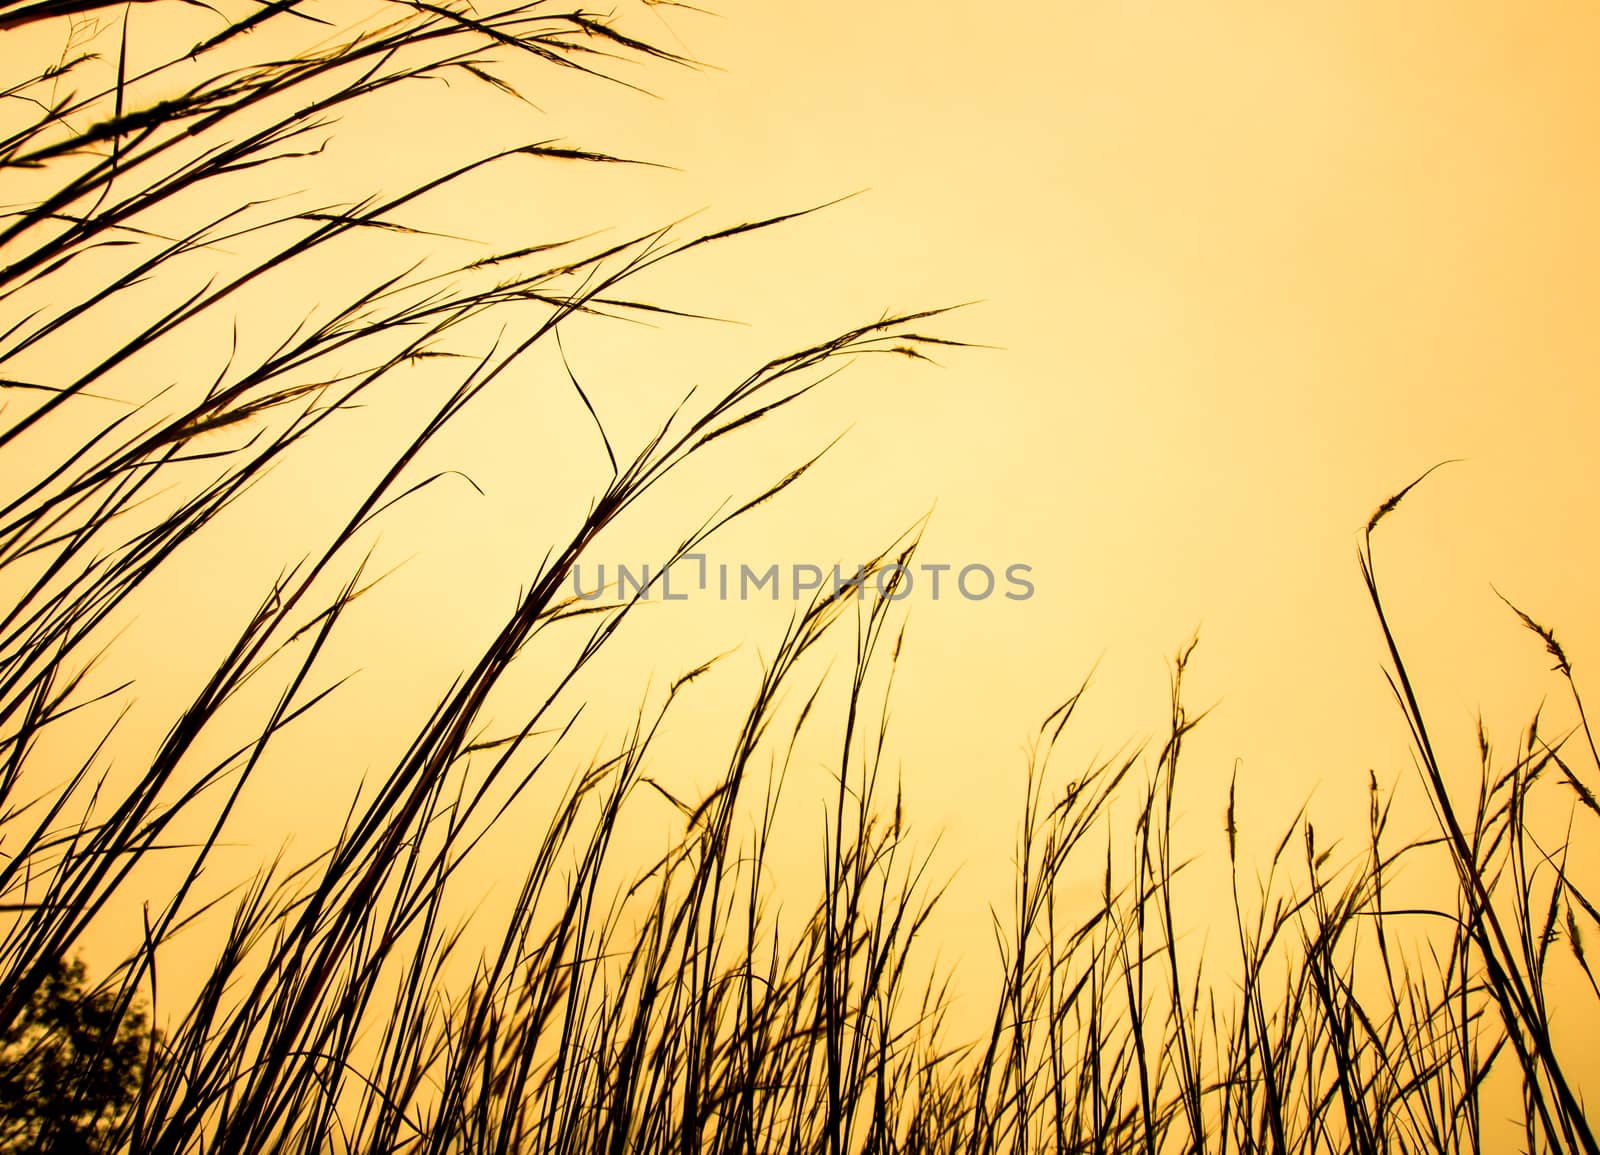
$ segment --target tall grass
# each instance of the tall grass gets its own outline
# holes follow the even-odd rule
[[[1600,915],[1567,868],[1568,829],[1539,830],[1535,792],[1566,789],[1573,823],[1593,821],[1597,759],[1589,724],[1553,739],[1532,724],[1508,767],[1484,743],[1470,797],[1439,757],[1378,588],[1372,534],[1408,490],[1373,515],[1360,561],[1439,834],[1395,846],[1375,776],[1366,846],[1342,853],[1298,819],[1257,872],[1240,842],[1232,793],[1214,845],[1234,866],[1228,948],[1197,943],[1181,914],[1185,852],[1172,837],[1184,743],[1196,723],[1181,694],[1192,646],[1177,659],[1165,743],[1063,776],[1054,753],[1085,699],[1082,687],[1044,720],[1027,769],[1013,906],[996,920],[992,1019],[978,1040],[948,1038],[949,988],[920,959],[939,878],[909,839],[899,788],[881,773],[888,718],[880,686],[900,658],[896,602],[829,587],[799,609],[767,660],[713,789],[680,799],[649,773],[665,720],[707,665],[683,673],[607,754],[591,759],[567,741],[572,688],[642,600],[580,603],[563,590],[596,541],[710,445],[779,419],[845,360],[866,353],[925,356],[934,312],[882,318],[766,361],[726,388],[691,397],[631,452],[601,429],[612,475],[545,557],[475,660],[410,728],[403,754],[354,799],[333,842],[303,862],[273,862],[219,897],[208,881],[247,804],[246,789],[301,720],[340,710],[326,659],[354,601],[371,587],[362,534],[437,477],[419,464],[440,433],[577,315],[672,314],[629,293],[629,279],[663,261],[784,221],[781,216],[696,235],[669,228],[594,249],[537,237],[452,268],[384,276],[252,358],[245,340],[220,371],[109,411],[92,404],[139,388],[129,371],[219,319],[248,328],[247,293],[364,236],[406,233],[405,210],[423,195],[499,163],[616,164],[602,152],[538,142],[446,170],[400,194],[299,211],[252,203],[195,216],[209,191],[311,154],[332,116],[387,89],[451,76],[511,97],[542,69],[574,70],[602,84],[618,59],[687,64],[608,19],[539,2],[492,10],[387,0],[356,31],[339,31],[350,11],[291,0],[243,8],[186,51],[154,66],[136,61],[127,38],[100,63],[67,32],[97,6],[0,0],[0,35],[59,25],[68,55],[31,75],[8,76],[0,167],[21,198],[0,229],[0,372],[5,390],[0,639],[0,1027],[12,1033],[91,932],[139,894],[141,866],[182,856],[176,885],[142,902],[140,929],[99,988],[106,1015],[52,1091],[67,1108],[5,1133],[15,1150],[248,1151],[1476,1151],[1494,1149],[1497,1119],[1515,1112],[1528,1150],[1596,1150],[1580,1087],[1545,996],[1559,969],[1600,998],[1581,942]],[[436,407],[312,555],[287,562],[235,635],[191,639],[215,649],[211,671],[131,778],[113,771],[119,726],[92,722],[137,687],[94,690],[95,664],[155,576],[230,531],[241,499],[279,462],[318,452],[318,427],[441,364],[454,375]],[[835,785],[819,835],[818,896],[800,918],[786,916],[767,877],[788,757],[815,734],[836,748]],[[451,921],[464,865],[519,797],[550,778],[570,785],[527,850],[516,900],[503,920]],[[508,731],[487,732],[493,691],[557,622],[587,639]],[[813,457],[703,519],[688,517],[670,563],[803,477]],[[1444,856],[1460,885],[1431,908],[1392,905],[1393,875],[1408,859]],[[670,849],[649,860],[619,841],[624,812],[643,794],[675,808]],[[128,1104],[103,1106],[103,1066],[146,1014],[153,1023]],[[164,967],[210,943],[196,994],[170,1002]],[[189,258],[225,243],[252,255],[226,277],[190,276]],[[822,642],[853,631],[854,663],[842,676],[816,673]],[[863,564],[868,589],[911,559],[913,535]],[[279,56],[271,36],[320,18],[316,43]],[[1553,634],[1524,615],[1570,686],[1573,671]],[[88,734],[81,759],[62,766],[63,734]],[[131,301],[149,311],[125,337],[115,335]],[[1070,899],[1085,872],[1099,880],[1096,902]],[[77,95],[98,66],[111,79]]]

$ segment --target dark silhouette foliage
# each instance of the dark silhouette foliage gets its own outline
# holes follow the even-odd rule
[[[0,1033],[0,1155],[24,1155],[35,1152],[89,1152],[101,1150],[103,1140],[131,1109],[138,1091],[143,1063],[152,1039],[148,1018],[140,1009],[126,1005],[114,989],[89,987],[85,964],[77,958],[58,960],[41,969],[40,980],[20,1012]]]

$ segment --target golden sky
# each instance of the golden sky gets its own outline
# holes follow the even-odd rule
[[[1469,754],[1478,709],[1505,749],[1552,684],[1546,656],[1493,591],[1557,629],[1582,676],[1600,644],[1595,587],[1596,399],[1600,85],[1593,62],[1600,12],[1580,4],[1041,4],[988,9],[928,3],[773,5],[727,0],[715,16],[656,6],[634,26],[709,67],[626,72],[655,95],[564,80],[530,93],[532,110],[462,89],[453,104],[422,90],[347,119],[323,173],[355,196],[376,171],[391,190],[449,158],[547,136],[673,167],[572,172],[515,166],[418,207],[414,219],[474,239],[639,230],[693,213],[704,228],[861,194],[804,221],[662,268],[639,283],[650,299],[740,322],[647,327],[583,320],[566,330],[565,349],[621,444],[637,441],[691,385],[729,382],[761,359],[890,311],[974,302],[933,328],[992,349],[950,350],[940,369],[888,360],[857,365],[783,423],[685,480],[673,534],[726,496],[748,494],[850,427],[820,469],[712,550],[729,563],[848,562],[880,548],[930,510],[923,561],[1032,566],[1035,596],[1021,603],[912,596],[907,647],[895,687],[893,746],[917,829],[955,872],[952,926],[1004,895],[1026,743],[1044,716],[1095,667],[1075,756],[1162,736],[1169,657],[1200,629],[1189,703],[1217,708],[1195,737],[1182,801],[1199,851],[1219,854],[1225,785],[1237,762],[1246,818],[1269,841],[1309,795],[1333,827],[1364,815],[1368,767],[1387,784],[1411,773],[1405,733],[1381,675],[1382,648],[1355,562],[1359,531],[1376,505],[1434,463],[1453,457],[1385,526],[1377,556],[1403,642],[1452,754]],[[319,764],[289,770],[261,811],[265,841],[322,819],[406,732],[407,711],[433,698],[506,609],[549,539],[605,476],[603,452],[547,362],[524,389],[499,391],[434,451],[433,464],[466,471],[485,492],[441,488],[389,522],[373,564],[409,563],[371,604],[341,660],[362,668],[349,708],[369,723],[305,739]],[[338,521],[339,499],[431,403],[422,395],[342,425],[335,468],[286,469],[210,569],[172,576],[179,599],[130,626],[128,649],[150,673],[199,671],[169,639],[175,619],[196,634],[230,620],[280,568],[285,533],[311,541]],[[741,646],[727,679],[684,707],[703,735],[715,734],[792,607],[704,603],[655,607],[625,650],[635,680],[594,689],[621,710],[711,655]],[[305,300],[278,296],[260,315],[291,315]],[[619,540],[612,561],[650,561]]]
[[[895,698],[908,782],[924,819],[970,856],[1004,845],[1015,816],[984,783],[1015,782],[1021,744],[1049,708],[1098,660],[1088,750],[1160,733],[1168,656],[1200,628],[1191,704],[1218,706],[1194,743],[1195,809],[1209,834],[1233,762],[1273,828],[1315,789],[1321,806],[1361,814],[1368,766],[1390,781],[1409,772],[1405,737],[1380,673],[1381,645],[1354,560],[1358,534],[1374,506],[1432,464],[1454,457],[1385,527],[1377,559],[1425,695],[1458,751],[1468,751],[1478,708],[1505,745],[1551,686],[1542,649],[1495,597],[1495,588],[1556,630],[1578,662],[1600,647],[1593,567],[1597,241],[1597,85],[1590,59],[1600,16],[1584,5],[1038,5],[980,14],[965,5],[728,5],[715,17],[669,14],[682,50],[727,70],[654,76],[662,101],[550,105],[552,119],[594,117],[576,137],[679,166],[642,205],[745,214],[867,193],[725,258],[691,293],[699,307],[751,322],[756,340],[808,335],[878,310],[981,300],[948,322],[949,333],[1002,348],[952,354],[941,371],[866,365],[823,406],[816,433],[854,421],[829,470],[769,518],[818,550],[871,545],[938,503],[923,544],[928,559],[1032,564],[1038,593],[1024,604],[913,601],[911,639]]]

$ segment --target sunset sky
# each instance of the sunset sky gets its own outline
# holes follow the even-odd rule
[[[1245,835],[1271,845],[1306,799],[1334,831],[1365,819],[1369,768],[1385,786],[1412,778],[1408,738],[1383,677],[1383,646],[1355,561],[1363,525],[1382,500],[1448,458],[1382,528],[1376,555],[1395,624],[1446,751],[1474,781],[1476,713],[1505,753],[1544,698],[1554,733],[1574,720],[1542,648],[1495,591],[1558,632],[1583,683],[1600,641],[1595,585],[1600,275],[1600,74],[1593,65],[1600,10],[1575,4],[1038,4],[989,9],[926,3],[780,5],[728,0],[712,15],[659,3],[629,17],[629,27],[705,67],[620,66],[631,88],[541,72],[525,106],[486,91],[415,88],[346,117],[320,167],[283,181],[322,202],[399,189],[450,162],[514,143],[550,139],[664,166],[596,168],[513,162],[409,209],[408,223],[457,238],[407,238],[414,258],[467,260],[475,242],[529,243],[602,230],[594,245],[683,218],[680,235],[849,198],[806,218],[660,266],[634,286],[641,298],[717,319],[644,325],[583,317],[563,329],[563,349],[621,451],[638,446],[692,386],[726,386],[766,359],[889,312],[964,305],[923,328],[963,342],[932,365],[868,358],[641,509],[635,535],[596,545],[595,561],[647,563],[725,499],[744,500],[849,429],[816,470],[710,548],[713,564],[853,566],[928,515],[919,557],[935,564],[1030,565],[1034,596],[1022,601],[913,594],[892,700],[891,752],[918,839],[957,880],[943,927],[957,956],[990,950],[986,905],[1005,900],[1028,746],[1045,716],[1093,670],[1093,687],[1056,774],[1164,735],[1171,658],[1199,630],[1186,701],[1213,711],[1193,737],[1179,799],[1192,853],[1218,859],[1229,778],[1237,770]],[[604,450],[552,355],[462,418],[423,464],[468,475],[407,503],[374,536],[373,571],[405,563],[356,613],[328,673],[360,669],[334,723],[291,740],[304,755],[258,796],[259,849],[337,822],[359,777],[382,768],[453,673],[471,660],[546,551],[608,477]],[[285,468],[246,503],[212,554],[177,567],[141,609],[103,676],[138,670],[150,727],[214,657],[189,641],[235,625],[285,563],[337,526],[373,470],[438,400],[421,388],[345,418],[318,459]],[[728,726],[796,604],[700,600],[641,612],[591,686],[581,752],[621,740],[632,709],[688,668],[734,652],[686,701],[661,774],[692,785],[719,771]],[[260,292],[243,341],[264,349],[343,277],[371,280],[380,265],[357,258]],[[147,17],[134,6],[134,46],[205,26],[204,11]],[[819,759],[787,788],[791,812],[810,823],[827,772]],[[220,368],[230,335],[221,325],[190,366],[200,381]],[[1413,792],[1408,831],[1429,819]]]
[[[1596,77],[1588,62],[1600,15],[1575,3],[1514,12],[1500,5],[1039,5],[979,16],[967,6],[821,4],[805,11],[735,3],[712,17],[660,9],[670,44],[722,70],[653,73],[656,102],[589,90],[544,108],[572,139],[681,167],[681,173],[618,176],[625,200],[599,202],[592,215],[651,221],[704,208],[712,224],[865,192],[852,200],[679,273],[692,307],[751,324],[641,371],[599,333],[567,348],[599,378],[694,381],[734,343],[777,349],[882,311],[973,301],[938,330],[998,349],[951,352],[943,367],[860,365],[789,427],[802,446],[854,425],[829,462],[726,549],[733,560],[832,560],[866,551],[933,508],[922,551],[930,561],[1032,564],[1038,592],[1026,603],[911,600],[910,640],[895,689],[897,732],[915,812],[963,859],[1008,846],[1021,747],[1047,711],[1099,663],[1082,733],[1085,755],[1162,732],[1168,657],[1200,629],[1189,703],[1216,707],[1191,747],[1195,822],[1214,840],[1232,767],[1272,834],[1313,791],[1322,810],[1362,815],[1368,767],[1387,783],[1410,773],[1406,737],[1381,675],[1381,643],[1354,559],[1361,528],[1379,502],[1437,462],[1453,458],[1385,525],[1377,555],[1398,628],[1453,751],[1469,755],[1477,710],[1506,749],[1542,697],[1562,703],[1541,647],[1495,596],[1496,589],[1558,632],[1581,670],[1600,642],[1592,575],[1597,261]]]

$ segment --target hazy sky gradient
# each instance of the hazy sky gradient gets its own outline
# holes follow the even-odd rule
[[[656,78],[663,101],[596,124],[599,136],[687,170],[663,182],[663,199],[735,213],[804,204],[863,188],[868,194],[751,247],[784,270],[774,285],[708,279],[699,295],[766,334],[875,310],[982,298],[950,330],[1003,349],[952,356],[944,373],[864,371],[832,416],[858,422],[829,473],[783,515],[848,538],[892,531],[938,500],[924,552],[941,560],[1031,561],[1040,593],[1024,606],[917,604],[898,704],[917,790],[944,823],[977,828],[972,786],[1016,765],[1016,747],[1045,710],[1097,659],[1101,742],[1159,730],[1165,657],[1201,627],[1193,701],[1221,704],[1194,746],[1200,765],[1222,777],[1240,756],[1242,780],[1289,811],[1321,781],[1326,803],[1361,809],[1365,768],[1406,769],[1405,741],[1379,673],[1380,644],[1353,559],[1358,532],[1373,507],[1432,463],[1455,457],[1390,523],[1378,557],[1428,695],[1465,744],[1480,703],[1506,739],[1547,689],[1545,655],[1494,596],[1491,584],[1557,630],[1579,662],[1600,645],[1592,582],[1597,248],[1595,12],[1580,5],[1339,5],[1034,5],[981,19],[956,5],[819,5],[805,14],[752,4],[722,7],[723,18],[670,16],[684,49],[729,71]]]
[[[1333,825],[1365,815],[1367,769],[1387,783],[1410,773],[1406,737],[1380,673],[1381,644],[1354,560],[1359,531],[1376,504],[1441,459],[1464,458],[1428,481],[1386,526],[1378,561],[1422,690],[1458,755],[1469,753],[1478,708],[1505,747],[1546,692],[1548,658],[1494,595],[1495,587],[1560,634],[1582,678],[1600,643],[1593,573],[1596,403],[1600,81],[1592,64],[1600,14],[1588,5],[1037,4],[991,11],[929,3],[775,5],[728,1],[715,17],[658,6],[632,27],[717,68],[626,73],[659,96],[558,80],[529,94],[537,111],[462,90],[476,117],[420,89],[344,122],[317,199],[363,194],[376,171],[390,191],[454,158],[544,135],[675,169],[508,169],[416,208],[414,221],[461,235],[539,240],[613,226],[616,237],[692,213],[707,228],[863,193],[823,213],[654,273],[639,285],[653,300],[746,323],[647,328],[583,320],[565,329],[566,350],[620,446],[635,445],[693,383],[723,384],[773,354],[891,311],[977,301],[932,328],[995,349],[953,350],[939,369],[891,360],[854,367],[796,415],[688,476],[655,528],[671,537],[727,495],[747,495],[851,426],[820,470],[713,551],[727,563],[845,562],[879,549],[931,508],[924,561],[1032,565],[1037,594],[1025,603],[911,599],[910,637],[896,685],[893,743],[920,838],[943,832],[942,864],[966,868],[950,918],[966,920],[1004,892],[1027,741],[1042,718],[1099,663],[1075,751],[1085,759],[1162,733],[1168,657],[1201,629],[1189,702],[1218,708],[1196,735],[1183,795],[1199,852],[1221,854],[1221,806],[1237,759],[1248,831],[1271,840],[1310,793]],[[424,463],[467,472],[484,491],[441,489],[389,521],[373,564],[410,563],[360,614],[342,660],[364,668],[351,699],[370,726],[305,738],[317,762],[287,769],[261,801],[263,830],[338,820],[307,790],[354,786],[476,649],[544,552],[606,476],[604,454],[552,359],[518,388],[497,390]],[[224,560],[170,578],[180,596],[130,629],[127,652],[147,671],[197,675],[208,658],[169,645],[174,619],[198,637],[252,605],[283,561],[283,533],[312,542],[434,399],[421,390],[342,423],[337,452],[266,487]],[[684,756],[721,727],[791,606],[658,606],[625,649],[634,678],[592,690],[620,710],[712,655],[742,644],[728,678],[688,704]],[[289,317],[332,292],[313,279],[304,293],[259,301],[262,317]],[[651,560],[624,539],[595,558]],[[621,738],[621,714],[599,714],[595,734]]]

